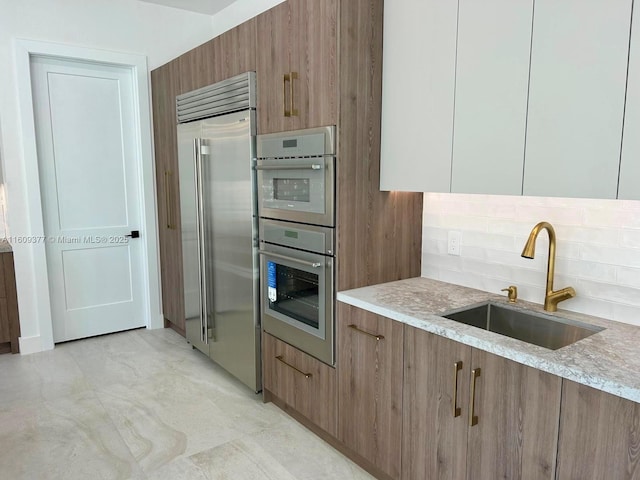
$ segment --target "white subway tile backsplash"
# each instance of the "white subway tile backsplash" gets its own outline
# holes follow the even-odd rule
[[[614,304],[613,307],[614,310],[613,317],[614,320],[640,326],[640,308],[627,305],[618,304]]]
[[[423,276],[499,293],[500,289],[512,284],[518,285],[520,298],[543,304],[546,278],[548,239],[544,231],[536,241],[536,257],[532,260],[520,258],[520,253],[533,226],[544,219],[554,225],[558,238],[555,289],[571,285],[577,290],[577,298],[562,302],[561,308],[640,325],[640,201],[630,201],[529,197],[518,197],[425,193],[423,232]],[[459,257],[446,255],[446,233],[453,228],[462,232],[461,253]]]
[[[640,230],[623,229],[620,233],[620,244],[622,247],[635,248],[640,248]],[[638,214],[640,217],[640,212]]]
[[[632,268],[620,266],[616,267],[617,273],[617,283],[627,286],[634,287],[640,289],[640,268]],[[640,297],[640,291],[639,289],[638,294]]]
[[[640,249],[634,249],[616,248],[593,245],[583,244],[580,258],[583,260],[610,264],[615,265],[620,265],[640,268]]]

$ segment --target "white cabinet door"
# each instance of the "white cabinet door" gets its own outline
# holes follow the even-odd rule
[[[631,36],[626,104],[624,126],[618,195],[618,199],[640,200],[640,12],[638,8],[634,10],[632,22],[633,28]]]
[[[383,74],[381,175],[380,190],[432,191],[450,192],[454,98],[457,19],[457,2],[436,0],[397,0],[385,2],[384,15],[385,31],[383,51]]]
[[[452,176],[452,192],[459,193],[507,194],[518,195],[522,194],[522,184],[532,23],[533,9],[533,0],[459,0],[459,11]]]
[[[632,0],[536,0],[532,46],[529,106],[524,175],[524,195],[603,198],[616,198],[624,108],[631,11]]]

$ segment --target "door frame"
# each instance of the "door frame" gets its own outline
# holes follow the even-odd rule
[[[19,123],[21,130],[28,213],[27,223],[32,237],[44,237],[44,226],[36,142],[36,135],[31,84],[30,56],[47,56],[64,60],[86,61],[90,63],[102,63],[130,68],[133,82],[137,147],[138,177],[141,211],[143,279],[145,325],[149,328],[164,328],[164,320],[161,309],[161,299],[155,185],[155,168],[153,159],[149,75],[146,56],[24,39],[14,39],[14,48],[18,99]],[[20,338],[20,353],[29,353],[54,349],[52,317],[45,246],[41,241],[23,248],[31,249],[34,284],[17,280],[18,296],[22,289],[31,289],[36,303],[37,322],[40,336]]]

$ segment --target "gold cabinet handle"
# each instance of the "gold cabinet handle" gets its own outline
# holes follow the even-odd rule
[[[282,355],[279,355],[275,357],[275,358],[282,363],[287,366],[299,373],[303,375],[307,379],[312,377],[312,374],[310,373],[303,372],[303,371],[288,363],[284,360]]]
[[[172,171],[164,171],[165,189],[165,198],[166,220],[166,227],[169,229],[175,229],[172,220],[173,215],[171,215],[172,207],[171,196],[171,181]]]
[[[453,394],[453,417],[455,418],[461,415],[461,408],[457,405],[458,389],[458,373],[463,367],[463,361],[455,361],[454,364],[454,371]]]
[[[355,331],[360,333],[371,337],[376,339],[376,341],[384,340],[384,336],[371,333],[361,329],[356,326],[356,325],[351,324],[347,327]]]
[[[298,110],[295,108],[294,103],[294,80],[296,80],[299,78],[297,72],[290,72],[290,107],[291,105],[290,111],[290,115],[293,116],[298,116]]]
[[[475,394],[476,380],[481,374],[481,368],[476,368],[471,371],[471,380],[470,397],[469,420],[469,426],[474,426],[478,424],[478,417],[475,413]]]
[[[291,80],[291,75],[289,74],[284,74],[283,81],[283,108],[284,116],[286,117],[290,117],[291,115],[291,110],[287,108],[287,82],[289,82],[290,86],[290,92],[292,91]],[[292,105],[293,99],[291,97],[290,101]]]

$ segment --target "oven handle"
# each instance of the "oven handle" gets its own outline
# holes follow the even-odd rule
[[[312,262],[306,261],[283,255],[265,251],[266,250],[260,250],[257,252],[261,255],[270,256],[279,259],[293,262],[310,267],[314,268],[318,268],[322,266],[322,263],[318,262]]]
[[[255,168],[257,170],[321,170],[324,166],[321,164],[308,164],[306,165],[256,165]]]

